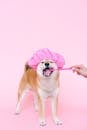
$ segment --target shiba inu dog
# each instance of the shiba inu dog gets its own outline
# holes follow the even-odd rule
[[[42,59],[44,60],[41,60],[39,64],[38,64],[36,69],[34,69],[27,64],[25,65],[25,69],[19,85],[18,94],[18,101],[16,109],[16,114],[18,114],[20,113],[20,109],[21,103],[23,99],[26,94],[26,92],[31,91],[29,90],[34,91],[35,96],[34,99],[35,108],[39,113],[39,121],[41,126],[42,126],[46,125],[45,114],[45,100],[48,98],[52,99],[51,100],[52,112],[52,116],[55,123],[55,124],[60,125],[63,123],[60,121],[58,115],[57,117],[58,112],[57,114],[58,106],[58,101],[59,85],[59,71],[56,63],[52,60],[46,59]]]

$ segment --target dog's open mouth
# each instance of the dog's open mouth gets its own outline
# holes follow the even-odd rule
[[[47,77],[48,77],[53,73],[54,69],[52,68],[45,68],[43,71],[43,75]]]

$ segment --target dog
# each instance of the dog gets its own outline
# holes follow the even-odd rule
[[[16,109],[16,114],[18,114],[20,113],[20,109],[22,101],[24,98],[24,97],[28,91],[32,90],[33,91],[35,95],[34,99],[35,109],[38,110],[39,114],[39,121],[41,126],[45,126],[46,125],[45,114],[45,101],[48,97],[49,98],[51,99],[52,113],[53,121],[54,121],[56,125],[61,125],[62,123],[59,119],[57,115],[58,114],[57,109],[58,111],[58,101],[59,85],[59,80],[60,74],[56,64],[54,61],[48,59],[44,59],[38,64],[36,69],[34,69],[27,64],[25,64],[25,69],[19,85],[18,92],[18,101]]]

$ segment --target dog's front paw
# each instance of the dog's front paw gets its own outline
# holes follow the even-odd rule
[[[20,114],[20,110],[17,106],[15,113],[15,115],[19,115]]]
[[[46,126],[46,121],[42,119],[40,121],[40,126]]]
[[[54,121],[56,125],[62,125],[64,123],[62,121],[57,118],[55,118]]]
[[[15,113],[15,115],[19,115],[20,113],[21,112],[16,110]]]

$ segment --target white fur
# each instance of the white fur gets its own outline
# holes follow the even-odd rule
[[[20,107],[23,100],[26,95],[29,91],[29,89],[25,89],[22,94],[19,101],[18,102],[16,108],[16,112],[14,113],[19,114],[20,114]]]
[[[57,82],[56,84],[52,84],[55,82],[53,81],[54,82],[50,81],[49,82],[45,81],[42,81],[44,82],[40,82],[42,83],[38,89],[38,91],[39,95],[43,98],[53,97],[57,95],[58,94],[58,90],[59,90],[57,86],[56,88]]]
[[[37,69],[37,73],[41,76],[43,77],[43,69],[45,69],[45,63],[48,61],[50,62],[49,67],[55,68],[53,69],[56,70],[58,69],[56,63],[51,60],[49,61],[50,60],[43,60],[38,64]]]
[[[59,125],[63,123],[59,120],[59,119],[55,113],[56,113],[56,100],[58,97],[59,89],[59,85],[58,87],[59,83],[58,82],[60,81],[56,80],[55,79],[55,75],[59,73],[57,67],[56,63],[52,62],[52,64],[50,61],[50,66],[48,66],[54,68],[54,72],[48,77],[44,77],[43,74],[43,70],[45,67],[45,62],[48,62],[45,60],[43,60],[42,63],[39,64],[37,68],[37,74],[40,75],[41,79],[40,77],[40,82],[38,82],[39,85],[38,92],[43,103],[43,108],[44,106],[44,100],[49,97],[51,98],[52,113],[54,122],[55,122],[55,124]],[[40,119],[40,124],[43,125],[41,126],[46,125],[45,116],[44,119]]]

